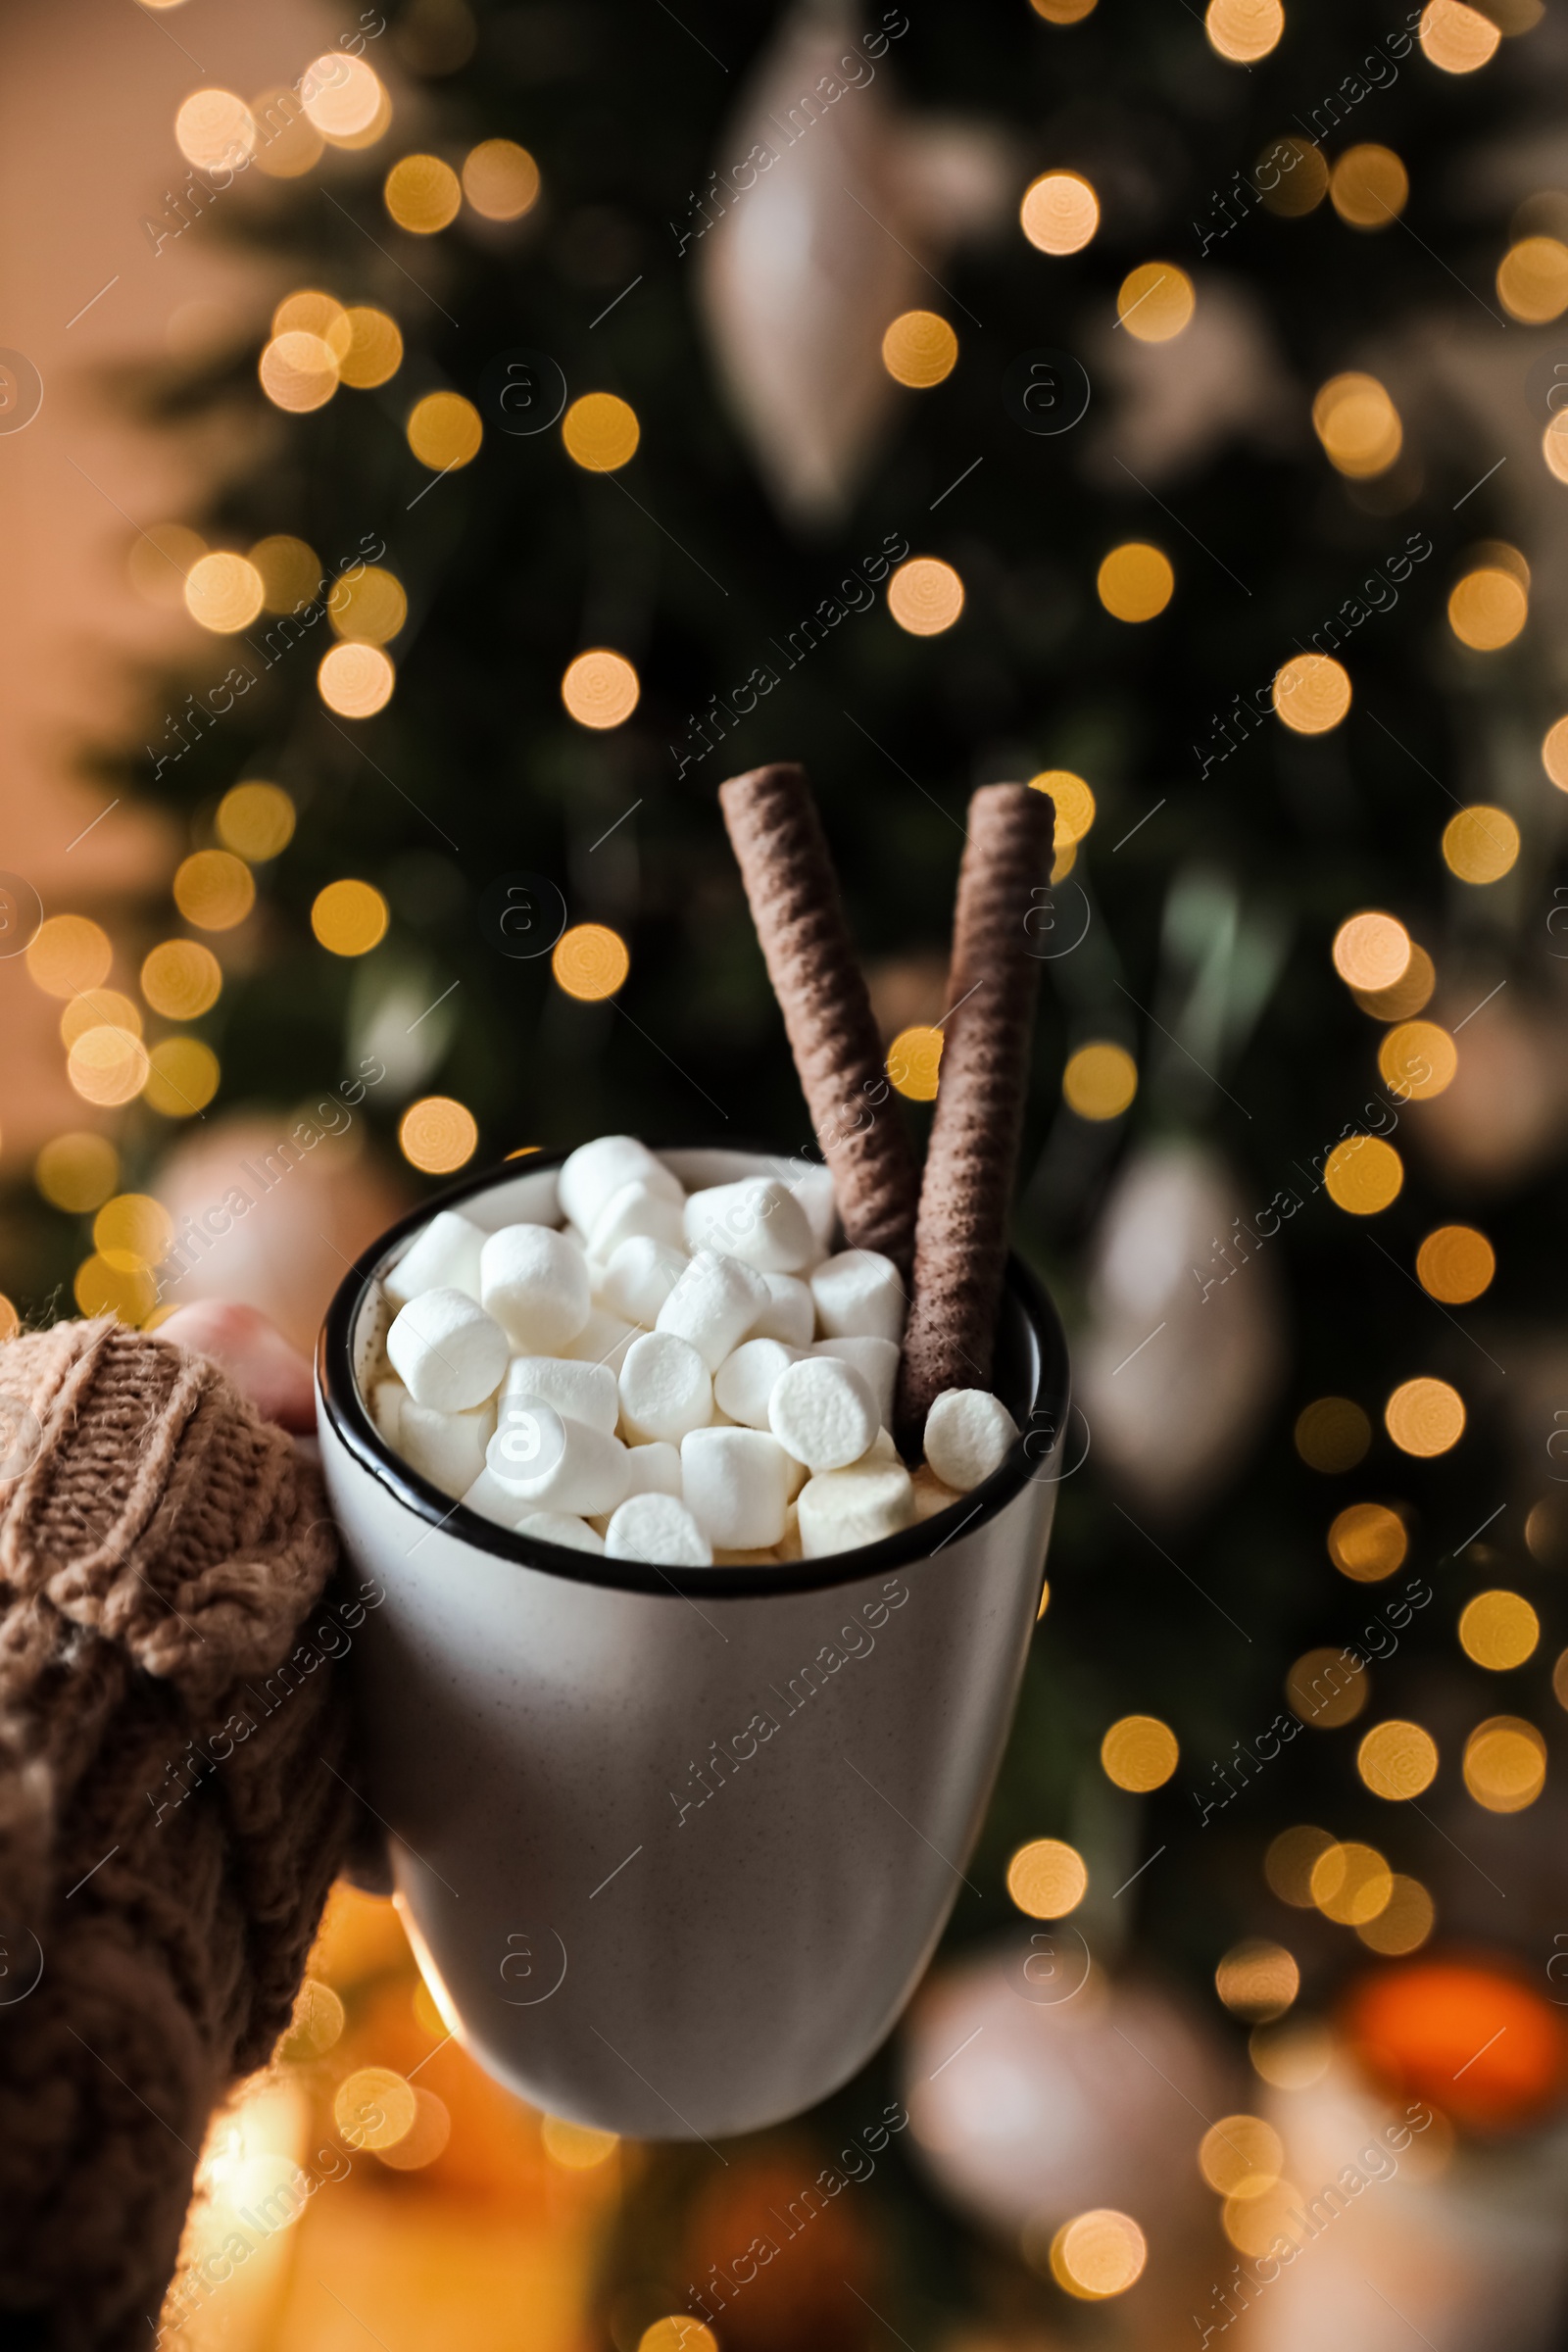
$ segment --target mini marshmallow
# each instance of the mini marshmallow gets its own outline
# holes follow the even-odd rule
[[[411,1466],[454,1499],[461,1498],[484,1471],[487,1445],[496,1425],[496,1408],[492,1402],[459,1413],[443,1413],[408,1397],[401,1410],[399,1449]]]
[[[501,1229],[486,1240],[481,1256],[482,1300],[486,1310],[497,1319],[517,1350],[541,1354],[558,1354],[582,1332],[592,1309],[589,1277],[585,1256],[567,1237],[542,1225],[517,1224]]]
[[[754,1338],[745,1342],[724,1360],[713,1380],[714,1401],[731,1422],[756,1430],[768,1430],[768,1403],[776,1382],[801,1353],[773,1339]]]
[[[463,1504],[488,1520],[514,1531],[520,1517],[527,1514],[531,1506],[498,1482],[485,1468],[462,1496]]]
[[[628,1435],[632,1440],[677,1442],[709,1421],[713,1401],[710,1374],[698,1350],[689,1342],[663,1330],[638,1336],[627,1350],[619,1378],[620,1418]]]
[[[514,1396],[504,1400],[486,1454],[486,1467],[492,1477],[531,1507],[584,1516],[615,1510],[627,1492],[626,1449],[617,1439],[594,1427],[560,1414],[543,1397]]]
[[[605,1545],[607,1556],[640,1560],[666,1567],[712,1565],[711,1548],[683,1503],[666,1494],[646,1493],[629,1497],[615,1511],[609,1525]]]
[[[656,1330],[682,1338],[695,1347],[711,1373],[748,1337],[760,1314],[768,1306],[770,1297],[761,1275],[739,1259],[705,1249],[694,1255],[658,1315]]]
[[[435,1288],[458,1289],[481,1304],[480,1256],[486,1236],[482,1230],[457,1211],[440,1210],[416,1236],[401,1259],[382,1280],[387,1298],[399,1308],[423,1292]]]
[[[661,1441],[627,1446],[628,1495],[644,1493],[662,1493],[682,1498],[681,1453],[674,1444]]]
[[[837,1215],[837,1205],[832,1174],[828,1167],[811,1165],[793,1181],[790,1190],[808,1219],[814,1243],[813,1257],[824,1258],[832,1250]]]
[[[922,1463],[912,1474],[914,1519],[923,1522],[961,1498],[956,1491],[944,1485],[927,1463]]]
[[[809,1275],[809,1284],[822,1333],[828,1337],[875,1336],[898,1344],[903,1337],[906,1306],[902,1281],[894,1262],[878,1252],[852,1249],[826,1260]]]
[[[769,1547],[784,1534],[788,1504],[788,1457],[775,1438],[754,1429],[699,1428],[689,1433],[681,1445],[683,1499],[705,1538],[716,1547],[748,1550]]]
[[[630,1182],[640,1182],[678,1204],[685,1198],[679,1181],[641,1142],[626,1136],[606,1136],[584,1145],[568,1155],[558,1173],[558,1199],[562,1213],[585,1233],[591,1231],[599,1215],[613,1195]]]
[[[622,1321],[618,1315],[594,1307],[582,1330],[564,1351],[569,1359],[606,1365],[617,1378],[629,1347],[642,1334],[636,1325]]]
[[[1002,1400],[982,1389],[955,1389],[941,1392],[930,1407],[924,1427],[925,1461],[945,1485],[960,1494],[971,1491],[1000,1467],[1020,1432]]]
[[[561,1414],[601,1429],[607,1435],[614,1435],[620,1409],[615,1375],[608,1365],[544,1356],[514,1356],[509,1366],[501,1394],[503,1402],[511,1396],[532,1395],[543,1398]]]
[[[389,1361],[416,1401],[448,1412],[464,1411],[486,1401],[500,1385],[509,1351],[506,1333],[494,1319],[466,1294],[451,1287],[428,1290],[403,1307],[387,1332],[386,1348]]]
[[[868,1382],[875,1399],[880,1421],[884,1428],[893,1420],[895,1391],[900,1359],[900,1348],[894,1341],[863,1335],[825,1339],[814,1344],[811,1353],[834,1356],[858,1369]]]
[[[812,1355],[800,1359],[783,1373],[772,1390],[769,1405],[769,1429],[791,1454],[814,1473],[839,1469],[860,1459],[877,1436],[879,1425],[874,1396],[863,1375],[838,1358]]]
[[[405,1403],[411,1401],[408,1391],[400,1380],[384,1379],[373,1384],[369,1399],[371,1416],[378,1432],[389,1446],[395,1450],[400,1450],[401,1412]]]
[[[754,1327],[754,1336],[775,1339],[793,1348],[805,1349],[811,1342],[815,1325],[815,1306],[807,1283],[794,1276],[764,1272],[761,1276],[769,1291],[769,1304],[762,1310]]]
[[[683,1247],[669,1247],[647,1236],[636,1236],[621,1242],[611,1254],[600,1292],[600,1301],[606,1309],[630,1322],[652,1330],[664,1303],[688,1263]]]
[[[813,1476],[801,1491],[798,1504],[800,1539],[804,1557],[816,1558],[878,1541],[909,1525],[915,1514],[912,1481],[902,1464],[872,1459]]]
[[[688,1196],[684,1209],[685,1238],[692,1251],[707,1249],[744,1261],[760,1271],[794,1274],[820,1255],[805,1212],[786,1185],[774,1178],[750,1178],[713,1187]]]
[[[681,1204],[642,1181],[626,1184],[611,1197],[596,1219],[590,1233],[589,1250],[593,1257],[608,1260],[619,1244],[633,1238],[649,1238],[669,1248],[682,1248],[685,1239]]]
[[[605,1540],[579,1516],[557,1510],[530,1512],[516,1523],[515,1533],[596,1554],[604,1554]]]

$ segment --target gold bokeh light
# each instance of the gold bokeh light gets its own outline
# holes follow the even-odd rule
[[[1137,2282],[1146,2266],[1148,2251],[1145,2235],[1134,2219],[1116,2209],[1102,2208],[1082,2213],[1062,2226],[1052,2239],[1049,2258],[1051,2272],[1057,2284],[1076,2299],[1100,2302],[1123,2292]]]
[[[1520,1594],[1510,1591],[1494,1589],[1475,1595],[1462,1609],[1458,1622],[1459,1643],[1474,1663],[1492,1672],[1509,1671],[1525,1662],[1535,1652],[1540,1641],[1540,1621],[1535,1608]]]
[[[34,1182],[40,1195],[54,1206],[71,1214],[84,1214],[100,1206],[115,1192],[120,1176],[120,1153],[107,1136],[87,1131],[69,1131],[51,1139],[40,1148],[34,1165]]]
[[[140,976],[141,991],[150,1007],[166,1019],[192,1020],[209,1010],[219,1001],[222,979],[221,968],[212,951],[197,941],[176,937],[154,947],[143,960]]]
[[[1423,1727],[1408,1721],[1389,1718],[1371,1727],[1362,1738],[1357,1750],[1357,1772],[1370,1791],[1388,1801],[1408,1801],[1424,1792],[1436,1777],[1439,1763],[1437,1744]]]
[[[386,934],[390,919],[388,905],[380,891],[368,882],[350,876],[327,885],[316,896],[311,912],[312,928],[317,940],[332,954],[355,958],[373,950]]]
[[[1112,1041],[1095,1041],[1080,1047],[1071,1054],[1063,1070],[1062,1095],[1069,1108],[1080,1117],[1095,1123],[1122,1116],[1135,1098],[1138,1084],[1137,1064],[1131,1053]]]
[[[1203,23],[1210,45],[1225,61],[1250,67],[1274,51],[1284,33],[1286,18],[1281,0],[1209,0]]]
[[[1330,183],[1330,200],[1342,220],[1359,230],[1376,231],[1390,226],[1405,209],[1409,188],[1408,172],[1401,159],[1390,148],[1367,142],[1348,148],[1333,167]]]
[[[205,1109],[218,1091],[221,1071],[216,1054],[201,1040],[186,1036],[165,1038],[152,1048],[142,1094],[149,1106],[168,1118],[193,1117]]]
[[[1446,1090],[1458,1068],[1458,1051],[1450,1034],[1437,1023],[1412,1020],[1390,1029],[1379,1045],[1378,1068],[1390,1093],[1399,1100],[1427,1101]]]
[[[1486,65],[1496,51],[1501,36],[1497,24],[1460,0],[1430,0],[1419,21],[1418,40],[1428,61],[1449,74],[1469,74]]]
[[[1136,1714],[1120,1718],[1109,1727],[1102,1740],[1100,1752],[1102,1767],[1115,1786],[1132,1792],[1147,1793],[1168,1783],[1179,1763],[1179,1744],[1170,1727],[1157,1717]]]
[[[944,1040],[942,1030],[930,1025],[913,1025],[900,1032],[889,1047],[886,1062],[887,1074],[896,1091],[909,1101],[934,1102],[938,1092],[940,1063]]]
[[[1459,641],[1476,652],[1493,652],[1509,644],[1522,632],[1529,615],[1528,588],[1512,569],[1486,564],[1465,574],[1451,590],[1447,608],[1449,624]]]
[[[562,436],[567,455],[578,466],[591,471],[615,471],[627,464],[635,454],[641,438],[640,422],[632,406],[616,395],[606,392],[589,392],[569,404],[562,422]]]
[[[381,566],[368,565],[356,577],[339,579],[328,600],[328,615],[333,632],[344,641],[381,646],[397,635],[406,623],[408,608],[407,594],[395,575]]]
[[[1271,2022],[1284,2014],[1294,2004],[1299,1990],[1299,1969],[1293,1954],[1286,1947],[1268,1938],[1248,1938],[1230,1948],[1215,1970],[1215,1989],[1226,2008],[1253,2023]]]
[[[293,836],[296,818],[294,804],[287,792],[270,782],[249,779],[231,787],[220,802],[215,826],[225,848],[252,863],[267,862],[280,854]]]
[[[1371,993],[1392,989],[1404,975],[1411,959],[1412,944],[1405,926],[1394,916],[1380,909],[1365,909],[1348,918],[1339,928],[1333,941],[1332,956],[1336,971],[1348,986]]]
[[[1513,318],[1528,324],[1542,324],[1556,319],[1568,306],[1568,246],[1553,236],[1538,235],[1523,238],[1511,246],[1498,266],[1495,282],[1499,301]]]
[[[1398,1569],[1407,1554],[1407,1535],[1400,1516],[1384,1504],[1360,1502],[1348,1506],[1337,1515],[1328,1532],[1328,1549],[1336,1567],[1352,1581],[1366,1583],[1383,1581]]]
[[[91,918],[71,914],[45,917],[25,949],[25,961],[30,980],[46,994],[64,999],[97,987],[108,977],[114,953],[107,933]]]
[[[1058,169],[1039,175],[1029,185],[1020,204],[1020,223],[1027,239],[1037,250],[1054,257],[1065,257],[1083,250],[1093,239],[1100,222],[1100,206],[1094,186],[1078,172]]]
[[[1495,1270],[1495,1253],[1486,1236],[1471,1226],[1455,1224],[1437,1228],[1424,1239],[1417,1252],[1416,1270],[1419,1281],[1430,1296],[1446,1304],[1468,1303],[1488,1290]]]
[[[1392,1394],[1385,1408],[1385,1425],[1396,1446],[1416,1458],[1431,1458],[1449,1450],[1463,1434],[1466,1416],[1462,1399],[1450,1384],[1432,1377],[1419,1377],[1401,1384]]]
[[[1330,1833],[1313,1825],[1298,1825],[1276,1835],[1265,1851],[1264,1874],[1271,1890],[1283,1901],[1298,1909],[1312,1908],[1311,1876],[1317,1862],[1336,1842]]]
[[[1363,1408],[1351,1399],[1338,1396],[1326,1396],[1305,1406],[1296,1420],[1294,1436],[1297,1452],[1309,1467],[1326,1475],[1340,1474],[1357,1465],[1365,1456],[1371,1442],[1371,1423]]]
[[[399,1126],[399,1147],[411,1164],[428,1174],[449,1174],[467,1163],[477,1147],[479,1130],[471,1112],[456,1099],[444,1096],[432,1096],[414,1102],[404,1113]]]
[[[563,934],[552,953],[552,972],[557,983],[565,994],[583,1002],[598,1002],[614,997],[629,973],[629,953],[621,936],[610,926],[589,922],[571,926]]]
[[[439,157],[417,152],[404,157],[389,170],[383,185],[383,200],[390,219],[409,234],[433,235],[450,224],[462,207],[463,189],[457,172]]]
[[[444,472],[467,466],[478,453],[484,435],[478,409],[464,396],[450,391],[437,391],[418,400],[408,417],[407,436],[411,451],[419,462],[433,471]]]
[[[942,633],[956,624],[963,610],[964,590],[961,578],[953,566],[939,559],[924,557],[907,560],[893,572],[887,586],[888,611],[897,624],[908,634],[923,637]]]
[[[1349,372],[1333,377],[1320,388],[1312,407],[1313,427],[1333,466],[1349,479],[1369,479],[1387,471],[1399,456],[1403,437],[1399,414],[1383,384],[1369,373]]]
[[[1521,1811],[1536,1801],[1545,1785],[1546,1751],[1544,1740],[1535,1725],[1516,1717],[1500,1716],[1485,1720],[1469,1735],[1463,1756],[1463,1777],[1468,1794],[1488,1811],[1503,1814]]]
[[[635,711],[640,696],[640,680],[634,664],[623,656],[608,648],[592,648],[579,655],[568,665],[561,681],[562,701],[569,715],[585,728],[602,731],[620,726]]]
[[[1346,668],[1334,658],[1310,652],[1293,657],[1280,667],[1272,683],[1272,701],[1277,716],[1296,733],[1312,736],[1329,731],[1340,724],[1350,708],[1353,691]]]
[[[463,190],[471,208],[485,220],[507,223],[524,216],[538,199],[541,182],[537,162],[526,149],[511,140],[497,137],[480,142],[467,154],[462,172]]]
[[[339,360],[339,371],[342,382],[356,389],[372,389],[391,379],[402,363],[404,345],[400,329],[389,314],[371,306],[353,306],[346,314],[347,345]]]
[[[1090,1883],[1087,1868],[1078,1850],[1063,1840],[1046,1838],[1028,1841],[1013,1853],[1006,1872],[1007,1890],[1016,1907],[1028,1917],[1054,1920],[1069,1915],[1082,1900]]]
[[[1520,829],[1507,811],[1494,805],[1476,804],[1459,810],[1445,826],[1442,839],[1444,860],[1456,878],[1474,886],[1485,886],[1502,878],[1516,863],[1520,848]]]
[[[895,318],[884,332],[881,347],[883,366],[897,382],[912,389],[927,389],[943,382],[951,373],[958,358],[958,339],[949,322],[935,312],[913,309]]]
[[[318,667],[318,688],[325,705],[341,716],[356,719],[369,718],[385,707],[394,691],[396,675],[392,662],[379,647],[343,641],[326,652]]]
[[[1136,267],[1124,279],[1117,293],[1118,321],[1137,341],[1162,343],[1180,334],[1192,318],[1196,305],[1196,291],[1189,275],[1172,263],[1157,261]]]
[[[1174,569],[1162,550],[1151,543],[1136,541],[1115,546],[1102,560],[1097,577],[1097,593],[1105,611],[1120,621],[1136,624],[1150,621],[1166,610],[1175,589]]]
[[[324,406],[334,396],[339,380],[339,363],[331,346],[322,336],[300,328],[273,337],[264,348],[258,364],[259,380],[270,402],[289,414],[308,414]]]
[[[233,552],[214,552],[199,559],[187,572],[184,585],[184,601],[191,616],[206,628],[217,633],[236,633],[245,630],[263,610],[264,584],[260,571],[245,558]]]
[[[1397,1196],[1403,1184],[1403,1165],[1399,1153],[1382,1138],[1370,1135],[1354,1135],[1336,1145],[1324,1164],[1324,1188],[1337,1205],[1350,1214],[1366,1216],[1381,1213]]]
[[[194,853],[177,867],[172,884],[172,895],[179,913],[198,928],[214,931],[231,930],[247,918],[255,903],[255,883],[248,864],[228,851],[206,850]]]

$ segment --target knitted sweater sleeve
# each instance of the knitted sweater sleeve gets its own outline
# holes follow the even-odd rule
[[[264,2063],[287,2020],[349,1826],[344,1698],[329,1656],[309,1635],[338,1552],[317,1472],[210,1361],[106,1320],[63,1325],[0,1345],[0,2340],[72,2351],[154,2342],[208,2116],[238,2076]]]

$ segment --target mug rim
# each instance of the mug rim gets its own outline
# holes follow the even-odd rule
[[[1051,1296],[1029,1267],[1010,1250],[1004,1261],[1004,1289],[1016,1299],[1035,1338],[1041,1370],[1028,1421],[1004,1460],[990,1477],[942,1512],[870,1544],[844,1552],[773,1565],[667,1569],[656,1564],[596,1554],[510,1530],[458,1502],[394,1453],[372,1420],[354,1374],[353,1330],[365,1293],[396,1245],[427,1224],[434,1215],[536,1169],[559,1167],[576,1147],[567,1145],[519,1153],[460,1181],[407,1212],[363,1251],[332,1297],[318,1339],[315,1364],[320,1409],[350,1458],[410,1512],[432,1528],[451,1528],[461,1541],[501,1560],[580,1584],[683,1599],[791,1595],[838,1588],[932,1557],[960,1532],[990,1523],[1031,1482],[1028,1444],[1032,1422],[1043,1409],[1051,1420],[1053,1451],[1064,1435],[1069,1401],[1069,1364],[1064,1335]],[[650,1144],[657,1153],[711,1150],[822,1166],[804,1154],[735,1138],[715,1143]],[[962,1504],[970,1505],[967,1515],[932,1545],[928,1535]]]

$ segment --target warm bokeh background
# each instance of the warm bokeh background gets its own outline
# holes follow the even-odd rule
[[[1379,28],[1349,0],[999,0],[982,12],[597,0],[404,0],[343,17],[300,0],[85,0],[0,17],[3,570],[0,731],[0,1327],[103,1309],[144,1325],[200,1292],[254,1300],[307,1348],[345,1265],[406,1205],[469,1164],[624,1125],[658,1141],[806,1132],[713,794],[728,768],[799,755],[814,776],[905,1112],[919,1132],[939,1082],[952,888],[968,790],[1012,775],[1052,791],[1058,826],[1016,1234],[1070,1324],[1078,1399],[1045,1610],[1001,1784],[941,1957],[893,2044],[821,2112],[726,2152],[627,2146],[534,2111],[479,2075],[430,2004],[391,1903],[339,1888],[288,2040],[213,2130],[165,2341],[297,2352],[461,2341],[480,2352],[866,2352],[892,2338],[927,2352],[1143,2352],[1235,2328],[1258,2352],[1549,2349],[1568,2339],[1564,1838],[1568,1089],[1568,29],[1542,0],[1436,0]],[[713,2324],[679,2321],[700,2282],[895,2098],[910,2124]],[[190,1274],[170,1279],[170,1238],[312,1118],[320,1139]]]

